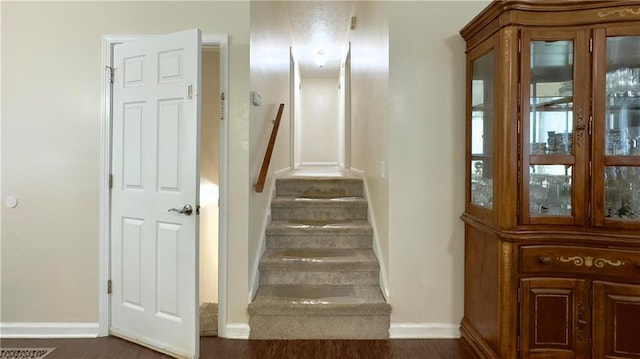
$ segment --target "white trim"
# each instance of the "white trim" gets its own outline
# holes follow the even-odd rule
[[[345,89],[345,111],[344,134],[344,145],[345,149],[344,156],[344,167],[348,169],[351,167],[351,82],[351,43],[349,40],[345,62],[345,79],[344,83]]]
[[[382,255],[381,256],[382,250],[381,246],[375,218],[375,214],[370,199],[371,198],[366,178],[364,171],[352,167],[350,171],[362,179],[364,185],[365,199],[367,200],[368,212],[368,220],[373,229],[373,248],[380,266],[380,286],[383,294],[387,302],[390,302],[390,297],[391,297],[389,281],[387,275],[386,264]]]
[[[99,248],[99,282],[98,291],[99,319],[97,331],[98,336],[109,336],[110,318],[110,297],[107,291],[107,282],[110,278],[110,214],[111,210],[110,201],[109,175],[111,171],[111,107],[112,97],[107,66],[112,66],[112,52],[115,44],[140,38],[149,37],[155,35],[117,35],[102,37],[102,75],[103,87],[101,99],[102,122],[101,127],[100,172]],[[220,337],[225,337],[225,324],[227,320],[227,291],[228,283],[227,279],[228,251],[227,239],[228,213],[228,130],[229,114],[228,110],[230,101],[229,88],[229,64],[228,35],[217,35],[205,34],[201,36],[201,45],[218,45],[220,50],[220,91],[226,94],[222,114],[224,119],[220,121],[219,168],[219,228],[218,245],[219,249],[218,270],[218,325]]]
[[[262,224],[260,241],[258,245],[259,250],[258,250],[254,259],[252,268],[250,272],[249,293],[248,302],[251,303],[257,293],[259,286],[259,263],[266,249],[266,229],[271,220],[271,204],[274,197],[276,188],[275,183],[277,178],[291,171],[291,168],[287,167],[273,172],[273,175],[266,185],[267,190],[266,192],[270,194],[267,205],[267,209]]]
[[[460,328],[459,324],[443,323],[391,323],[389,331],[390,339],[456,339],[460,338]]]
[[[202,36],[202,43],[207,45],[218,44],[220,51],[220,91],[225,94],[222,111],[223,119],[220,123],[219,158],[219,214],[218,237],[218,334],[222,338],[227,337],[226,329],[227,317],[228,267],[228,179],[229,157],[228,135],[229,129],[229,106],[231,97],[229,93],[229,44],[228,35],[212,35],[206,34]]]
[[[302,166],[333,166],[338,167],[340,163],[336,162],[303,162],[299,165]]]
[[[99,323],[0,323],[0,338],[4,339],[15,338],[95,338],[99,336],[100,327]]]
[[[254,258],[252,267],[250,273],[248,300],[248,303],[251,303],[257,293],[259,286],[260,278],[259,267],[260,261],[266,250],[266,229],[267,225],[271,222],[271,200],[272,196],[271,195],[268,204],[267,209],[263,220],[260,239],[258,246],[258,250]]]
[[[223,328],[226,334],[225,338],[230,339],[249,339],[250,332],[250,328],[248,323],[229,323]]]

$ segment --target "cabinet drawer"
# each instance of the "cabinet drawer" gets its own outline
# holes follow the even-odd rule
[[[520,268],[522,272],[530,272],[534,273],[551,272],[589,274],[611,276],[621,278],[640,279],[640,251],[619,250],[583,247],[559,246],[522,246],[521,251],[521,263]]]

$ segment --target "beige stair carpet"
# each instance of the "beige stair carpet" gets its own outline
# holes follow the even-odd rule
[[[276,196],[272,202],[272,220],[267,229],[267,247],[259,266],[260,286],[255,298],[249,306],[251,339],[388,339],[390,307],[386,302],[379,288],[379,263],[372,249],[372,229],[367,220],[367,203],[364,198],[362,180],[350,178],[307,178],[293,177],[277,179],[276,184]]]

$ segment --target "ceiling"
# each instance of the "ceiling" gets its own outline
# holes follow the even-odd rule
[[[287,3],[287,9],[292,35],[294,55],[299,63],[302,77],[338,77],[341,64],[345,57],[348,44],[348,37],[354,5],[354,1],[292,1]],[[316,61],[323,59],[325,63],[321,68]]]

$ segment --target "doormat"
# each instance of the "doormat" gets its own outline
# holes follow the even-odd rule
[[[47,356],[57,348],[2,348],[1,351],[0,359],[41,359]]]

